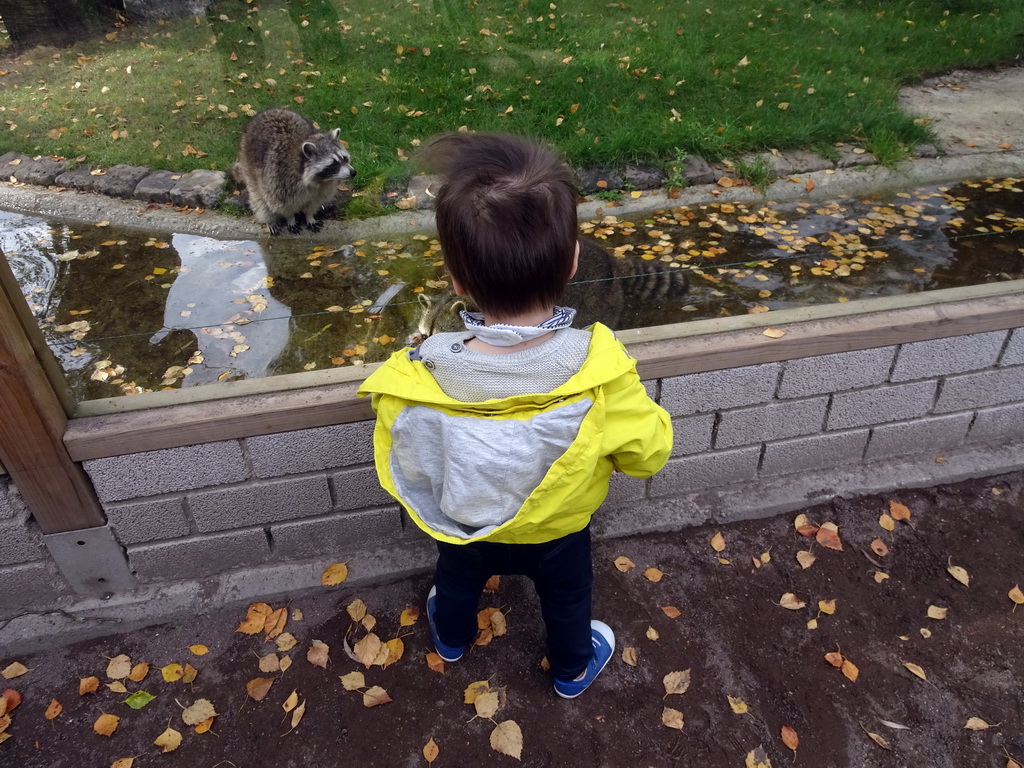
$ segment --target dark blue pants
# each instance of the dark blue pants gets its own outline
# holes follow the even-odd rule
[[[573,679],[585,669],[593,654],[590,623],[593,576],[589,528],[550,542],[539,544],[513,544],[478,542],[461,545],[438,542],[438,558],[435,577],[436,597],[435,626],[441,641],[448,645],[462,647],[472,643],[476,637],[478,602],[486,581],[493,575],[526,575],[532,580],[539,597],[548,637],[548,659],[554,676],[561,679]]]

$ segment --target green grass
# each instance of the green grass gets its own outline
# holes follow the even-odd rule
[[[102,166],[125,163],[177,170],[230,167],[247,116],[268,106],[287,105],[306,114],[324,128],[339,127],[352,152],[360,186],[374,187],[408,170],[407,160],[428,137],[456,129],[513,131],[547,139],[563,150],[575,167],[655,162],[668,169],[687,153],[721,160],[771,148],[828,148],[841,141],[860,141],[881,157],[895,157],[930,137],[927,129],[899,110],[895,94],[902,83],[955,66],[982,66],[1009,60],[1022,49],[1024,2],[1013,0],[757,0],[631,0],[608,3],[492,0],[468,3],[451,0],[222,0],[205,18],[121,28],[113,39],[99,38],[62,51],[40,49],[0,60],[0,150],[59,155]]]

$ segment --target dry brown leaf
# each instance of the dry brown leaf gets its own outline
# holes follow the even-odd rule
[[[288,610],[285,606],[272,612],[266,619],[264,629],[266,633],[265,640],[274,639],[282,633],[286,624],[288,617]]]
[[[182,715],[182,719],[187,725],[194,726],[206,720],[217,716],[214,706],[209,700],[201,698],[197,700],[189,707],[183,710]]]
[[[809,524],[809,519],[805,513],[800,513],[794,520],[794,528],[799,531],[799,529]]]
[[[160,747],[162,753],[172,752],[180,746],[182,739],[181,733],[172,728],[168,727],[165,731],[158,736],[154,741],[154,745]]]
[[[63,707],[59,701],[55,699],[51,699],[50,703],[44,714],[45,719],[52,720],[61,714]]]
[[[329,646],[319,640],[313,640],[311,646],[306,655],[307,661],[313,665],[326,669],[329,658]]]
[[[411,626],[416,623],[420,615],[420,608],[413,606],[405,609],[401,614],[399,624],[402,627]]]
[[[786,747],[787,747],[795,752],[797,750],[799,743],[797,732],[790,726],[784,725],[781,730],[781,738]]]
[[[830,600],[822,600],[818,602],[818,607],[821,612],[830,615],[834,615],[836,608],[836,599]]]
[[[763,747],[764,746],[760,746],[756,749],[751,751],[746,755],[745,762],[745,768],[772,768],[771,763]]]
[[[918,665],[913,663],[903,662],[903,666],[908,669],[911,673],[920,678],[924,680],[928,680],[925,671]]]
[[[124,684],[119,681],[113,681],[113,682],[106,684],[109,690],[115,693],[124,694],[128,692],[128,691]]]
[[[688,690],[691,680],[691,669],[679,671],[674,671],[665,675],[663,679],[663,684],[666,692],[665,695],[676,694],[683,694]]]
[[[298,642],[296,638],[290,633],[284,632],[275,639],[275,644],[279,652],[286,652],[292,649]]]
[[[387,652],[387,657],[381,665],[384,669],[401,659],[404,653],[404,642],[399,638],[395,638],[386,642],[384,645]]]
[[[295,729],[301,721],[305,712],[307,702],[304,700],[291,712],[291,730]]]
[[[932,619],[939,620],[945,619],[948,612],[948,608],[940,607],[933,605],[929,605],[927,611],[927,616]]]
[[[673,619],[677,618],[681,615],[681,611],[677,607],[673,606],[659,606],[663,612],[668,618]]]
[[[249,681],[246,685],[246,690],[249,697],[257,701],[262,701],[267,695],[274,682],[274,678],[268,678],[258,677]]]
[[[111,765],[110,768],[131,768],[134,763],[135,759],[134,757],[126,757],[115,760]]]
[[[80,679],[79,686],[79,695],[83,695],[94,692],[98,689],[100,682],[98,678],[94,676]]]
[[[269,653],[259,659],[259,668],[261,672],[267,673],[271,673],[280,671],[280,660],[276,653]]]
[[[791,610],[798,610],[806,607],[806,602],[802,601],[792,593],[784,593],[781,598],[779,605],[784,608]]]
[[[366,605],[361,599],[357,598],[350,603],[346,608],[346,611],[353,621],[360,622],[367,614],[368,610]]]
[[[888,513],[883,513],[879,518],[878,523],[884,530],[889,531],[893,531],[895,527],[895,523],[892,517]]]
[[[493,575],[486,581],[484,588],[486,592],[493,593],[498,592],[500,588],[501,576],[499,575]]]
[[[844,659],[841,667],[841,671],[845,677],[847,677],[850,681],[855,682],[859,676],[859,670],[854,663],[848,659]]]
[[[985,730],[993,726],[982,719],[977,717],[972,717],[968,719],[964,729],[969,729],[975,731]]]
[[[969,586],[970,578],[968,572],[963,568],[959,566],[954,566],[950,564],[946,571],[957,581],[965,586]]]
[[[621,572],[626,572],[635,567],[635,563],[629,558],[624,556],[620,556],[614,560],[615,567]]]
[[[680,730],[684,729],[684,717],[681,711],[672,708],[664,707],[662,715],[662,724],[669,728]]]
[[[807,569],[816,561],[816,557],[809,551],[805,550],[797,551],[796,558],[803,569]]]
[[[443,675],[445,672],[445,661],[435,652],[430,652],[426,654],[426,661],[428,668]]]
[[[730,707],[735,714],[743,714],[748,713],[749,709],[747,703],[738,697],[727,696]]]
[[[342,583],[347,579],[348,573],[348,568],[346,563],[334,563],[326,568],[323,572],[321,578],[321,584],[325,586],[333,586]]]
[[[1008,596],[1015,604],[1014,611],[1016,606],[1024,604],[1024,592],[1022,592],[1020,586],[1017,585],[1009,591]]]
[[[264,627],[266,622],[266,618],[273,610],[268,604],[260,602],[251,604],[248,608],[246,617],[235,630],[238,632],[249,635],[254,635],[264,631]]]
[[[838,532],[838,528],[834,523],[826,522],[820,527],[815,535],[816,541],[823,546],[838,551],[842,551],[842,544]]]
[[[660,582],[664,575],[662,571],[656,568],[652,567],[644,571],[644,576],[650,581],[655,583]]]
[[[214,721],[214,717],[209,717],[195,725],[194,730],[197,734],[200,734],[208,732],[212,729],[212,726]]]
[[[110,659],[106,672],[107,677],[114,680],[123,679],[127,677],[131,673],[132,669],[131,659],[127,655],[121,654]]]
[[[873,577],[876,583],[881,583],[886,580],[890,578],[889,574],[879,571],[875,571]]]
[[[871,542],[870,547],[875,554],[881,557],[886,556],[889,552],[889,548],[882,539],[876,538]]]
[[[0,675],[6,679],[13,679],[25,674],[30,670],[19,662],[13,662],[1,671],[0,670]]]
[[[717,552],[722,552],[726,547],[725,539],[721,532],[717,532],[710,541],[712,549]]]
[[[94,722],[93,730],[100,735],[110,737],[117,728],[119,723],[120,718],[114,715],[108,714],[103,714]]]
[[[432,736],[424,746],[422,751],[425,759],[428,764],[432,764],[439,754],[439,748]]]
[[[382,649],[382,644],[379,638],[376,634],[370,633],[354,645],[353,652],[357,660],[367,668],[374,664]]]
[[[865,731],[870,738],[879,746],[887,750],[891,750],[891,747],[888,741],[883,737],[878,734],[866,731]]]
[[[191,684],[196,678],[198,674],[198,670],[188,663],[186,663],[182,677],[182,682],[186,684]],[[282,672],[285,668],[282,664]]]
[[[515,721],[507,720],[497,725],[490,735],[490,746],[495,751],[521,760],[521,756],[523,744],[523,737],[521,729]]]
[[[294,690],[282,704],[282,708],[286,714],[294,710],[298,703],[298,695],[296,690]]]
[[[339,677],[345,690],[350,691],[357,690],[365,687],[365,679],[363,673],[358,671],[354,671]]]
[[[141,682],[148,674],[150,667],[148,663],[143,662],[135,665],[131,670],[128,676],[128,679],[134,682]]]
[[[16,689],[5,689],[0,696],[0,716],[7,714],[11,712],[20,705],[22,698],[21,694]]]
[[[488,680],[472,682],[464,691],[464,704],[474,704],[477,698],[481,695],[491,690]]]
[[[815,537],[819,529],[819,527],[815,525],[808,524],[800,527],[796,530],[799,534],[805,537]]]
[[[655,628],[649,626],[645,634],[648,639],[655,642],[660,639],[660,635]]]
[[[831,652],[826,654],[824,658],[832,665],[837,668],[841,667],[844,661],[844,658],[841,653],[837,652]]]
[[[889,503],[889,515],[895,520],[900,521],[909,520],[911,513],[908,507],[901,503],[890,500]]]
[[[636,667],[638,665],[637,650],[633,647],[624,647],[621,656],[623,662],[630,666]]]
[[[379,686],[374,686],[363,692],[363,706],[368,708],[391,702],[391,698],[383,688]]]
[[[818,626],[818,622],[816,618],[808,620],[807,625],[807,630],[815,630]]]
[[[770,327],[762,331],[762,335],[769,338],[776,339],[781,338],[786,335],[787,332],[776,328]]]
[[[488,690],[477,695],[473,703],[476,712],[476,716],[485,719],[491,718],[501,708],[501,701],[500,692],[496,690]]]

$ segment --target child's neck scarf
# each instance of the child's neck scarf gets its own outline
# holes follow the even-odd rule
[[[535,326],[519,326],[500,323],[488,326],[484,324],[483,314],[462,310],[460,315],[465,324],[467,330],[472,332],[475,337],[494,346],[513,346],[540,337],[553,331],[571,327],[576,311],[572,308],[555,306],[552,317]]]

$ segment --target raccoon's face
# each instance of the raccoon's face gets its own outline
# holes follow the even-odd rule
[[[334,129],[330,133],[319,135],[314,138],[303,143],[302,149],[305,158],[304,177],[308,184],[328,182],[335,179],[340,180],[353,178],[357,173],[351,165],[349,152],[337,140],[339,129]]]

